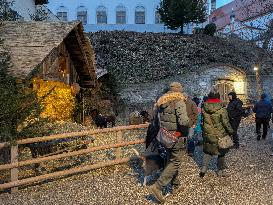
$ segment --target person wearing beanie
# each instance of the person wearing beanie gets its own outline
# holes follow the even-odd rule
[[[227,109],[228,113],[229,121],[234,131],[233,136],[232,134],[234,144],[234,148],[238,149],[239,147],[239,141],[238,130],[241,120],[241,119],[245,112],[242,106],[243,104],[241,100],[237,98],[237,96],[235,92],[231,92],[228,94],[229,102]]]
[[[162,192],[164,187],[166,187],[170,182],[173,187],[173,194],[177,193],[180,189],[180,183],[177,176],[179,171],[179,167],[181,163],[181,153],[185,145],[184,140],[179,140],[179,138],[182,139],[187,136],[188,128],[189,124],[189,120],[186,109],[186,98],[183,93],[183,87],[179,82],[174,82],[170,84],[170,88],[168,92],[164,94],[158,99],[156,103],[156,107],[158,112],[158,116],[160,128],[163,128],[174,135],[178,139],[176,143],[170,148],[165,148],[169,154],[167,165],[164,169],[161,175],[155,183],[148,188],[155,196],[160,202],[164,202],[165,198]]]
[[[204,103],[203,114],[203,153],[204,151],[203,164],[199,175],[202,179],[204,177],[207,171],[209,163],[213,156],[217,156],[217,169],[218,167],[217,176],[226,176],[225,168],[226,170],[225,163],[225,155],[228,151],[228,149],[223,149],[219,148],[219,144],[218,143],[219,139],[226,137],[228,135],[233,135],[233,130],[229,122],[227,110],[222,106],[222,103],[217,93],[210,92],[208,96],[208,100]]]
[[[256,124],[256,128],[257,140],[259,141],[261,138],[261,126],[263,126],[263,128],[262,139],[266,139],[267,134],[269,126],[269,122],[271,118],[272,110],[273,112],[271,103],[267,100],[266,99],[266,94],[262,94],[260,98],[260,101],[256,103],[253,109],[253,112],[256,113],[255,118]]]

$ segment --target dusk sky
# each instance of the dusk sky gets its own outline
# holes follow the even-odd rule
[[[222,6],[226,4],[231,2],[233,0],[218,0],[217,2],[217,6],[216,4],[217,8]]]

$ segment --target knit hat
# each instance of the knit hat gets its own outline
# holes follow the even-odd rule
[[[213,92],[210,92],[208,95],[208,99],[218,99],[219,95],[218,97],[217,93]]]
[[[237,98],[237,94],[236,93],[232,91],[232,92],[229,93],[228,96],[232,96],[232,99],[236,99]]]
[[[183,85],[182,87],[181,83],[177,82],[172,82],[170,85],[170,90],[176,92],[183,92]]]
[[[261,97],[262,101],[263,100],[268,96],[266,94],[262,94]]]

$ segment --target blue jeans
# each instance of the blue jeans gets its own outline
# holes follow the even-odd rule
[[[190,153],[194,153],[195,147],[194,131],[194,128],[190,128],[189,131],[188,139],[187,144],[187,152]]]

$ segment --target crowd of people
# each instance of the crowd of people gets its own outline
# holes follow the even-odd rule
[[[191,99],[184,91],[182,85],[177,82],[171,83],[168,91],[159,97],[154,107],[154,117],[148,129],[146,143],[146,148],[154,141],[164,146],[167,153],[167,162],[160,176],[154,184],[149,187],[150,191],[160,202],[164,202],[165,198],[163,194],[163,188],[170,184],[172,185],[172,194],[176,194],[180,189],[180,183],[178,179],[179,168],[181,161],[183,151],[186,150],[189,156],[193,156],[196,143],[203,143],[203,163],[199,175],[202,179],[205,176],[208,169],[208,165],[213,156],[217,156],[217,170],[216,174],[220,177],[227,176],[225,161],[225,155],[231,148],[240,149],[240,140],[237,132],[242,118],[248,116],[243,107],[243,102],[237,97],[235,92],[228,93],[229,102],[226,107],[221,101],[219,93],[212,91],[207,96],[200,99],[196,96]],[[261,94],[260,101],[255,104],[253,111],[255,113],[257,140],[266,139],[269,127],[269,123],[272,115],[272,106],[271,102],[266,94]],[[263,131],[261,134],[261,126],[263,126]]]

